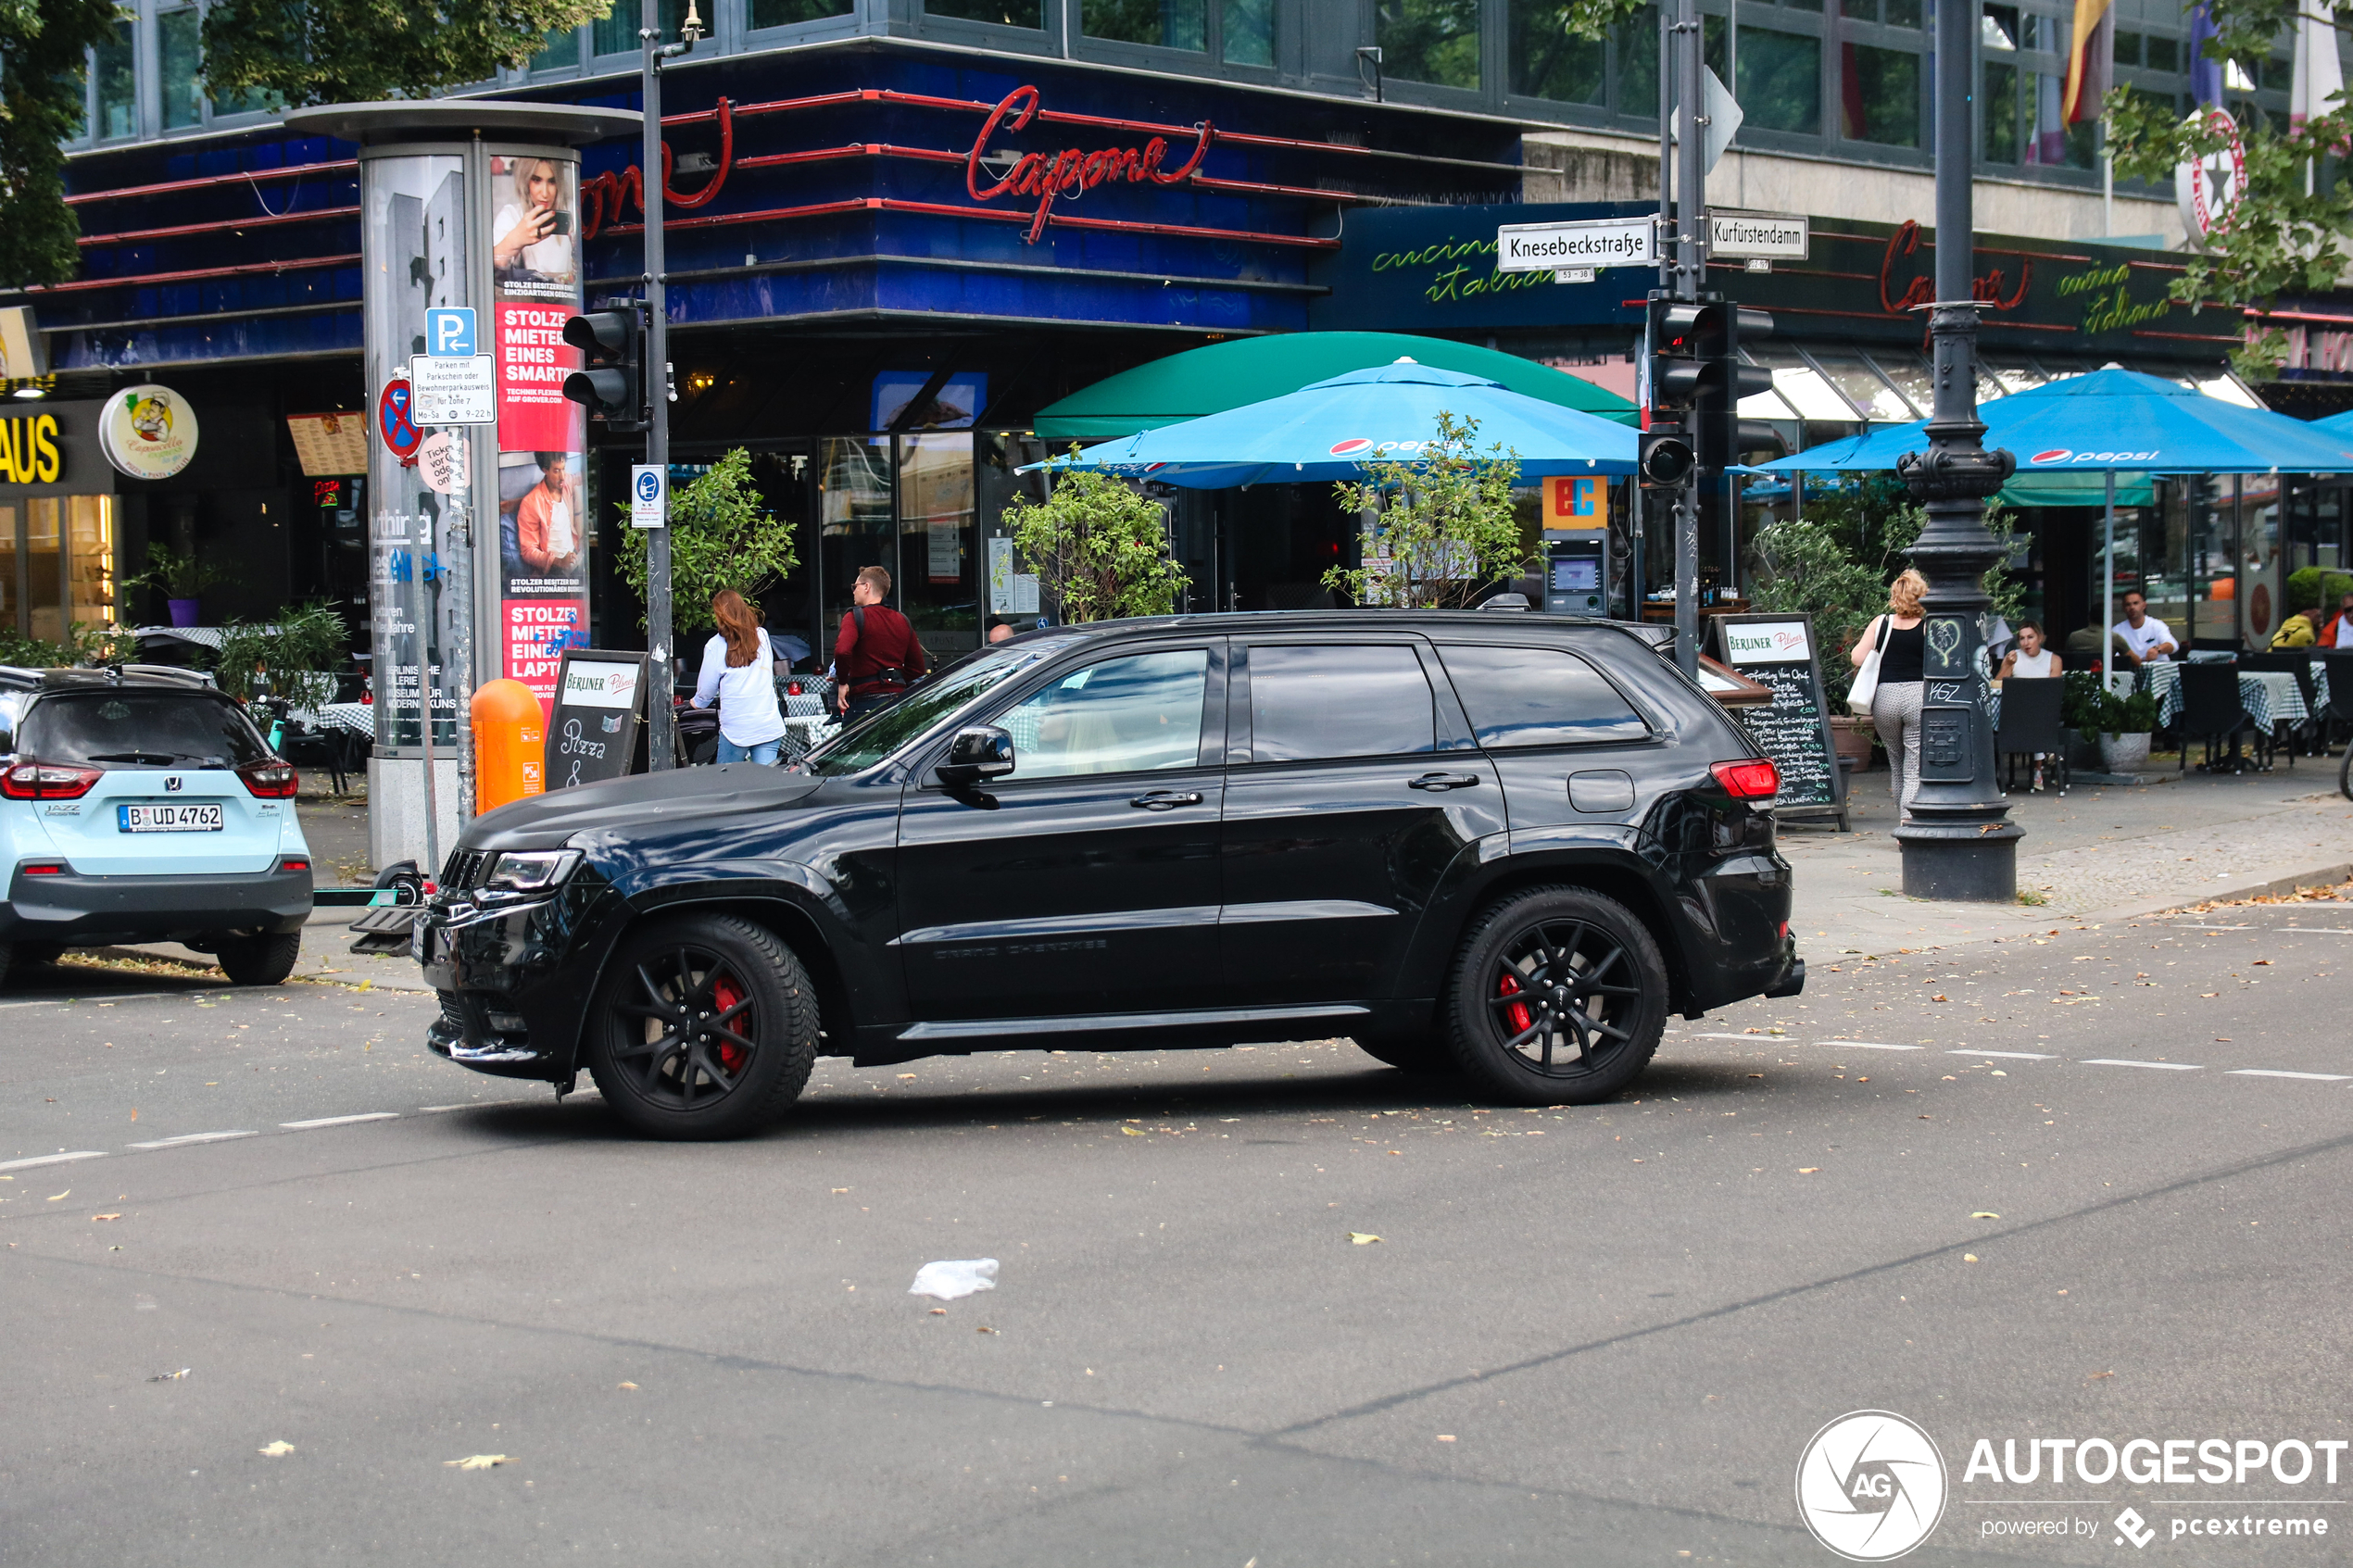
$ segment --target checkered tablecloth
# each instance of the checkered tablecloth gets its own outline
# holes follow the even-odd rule
[[[2285,671],[2239,671],[2238,681],[2241,700],[2256,727],[2273,734],[2280,723],[2300,723],[2310,716],[2295,675]],[[2170,661],[2145,666],[2135,681],[2158,696],[2161,721],[2171,727],[2181,709],[2181,665]]]
[[[289,716],[315,729],[336,729],[372,737],[374,730],[374,708],[371,705],[354,702],[326,704],[315,709],[290,709]]]

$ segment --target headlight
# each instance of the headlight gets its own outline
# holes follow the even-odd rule
[[[499,853],[480,885],[481,890],[522,893],[544,890],[562,883],[576,868],[582,858],[579,850],[562,850]]]

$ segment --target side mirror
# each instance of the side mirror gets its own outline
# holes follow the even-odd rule
[[[1013,740],[1008,732],[999,726],[980,725],[963,730],[954,736],[945,759],[936,770],[942,783],[950,788],[963,788],[1013,772],[1016,760]]]

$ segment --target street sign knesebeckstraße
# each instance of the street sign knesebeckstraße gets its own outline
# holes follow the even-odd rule
[[[1655,218],[1650,214],[1629,218],[1597,219],[1549,223],[1505,225],[1497,230],[1497,270],[1505,272],[1562,270],[1579,268],[1655,266],[1658,260]]]
[[[1708,215],[1710,257],[1725,258],[1753,258],[1806,260],[1810,251],[1810,222],[1806,215],[1756,212],[1710,208]]]
[[[631,472],[631,525],[639,529],[656,529],[665,526],[667,500],[667,475],[661,465],[633,465]]]
[[[420,426],[456,425],[489,425],[497,423],[495,357],[487,355],[459,357],[415,356],[410,358],[409,374],[414,423]]]

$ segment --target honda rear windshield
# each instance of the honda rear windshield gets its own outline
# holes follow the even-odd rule
[[[226,699],[175,692],[118,690],[48,696],[31,705],[18,728],[16,754],[47,762],[99,767],[233,768],[266,759],[271,754],[249,721]]]

